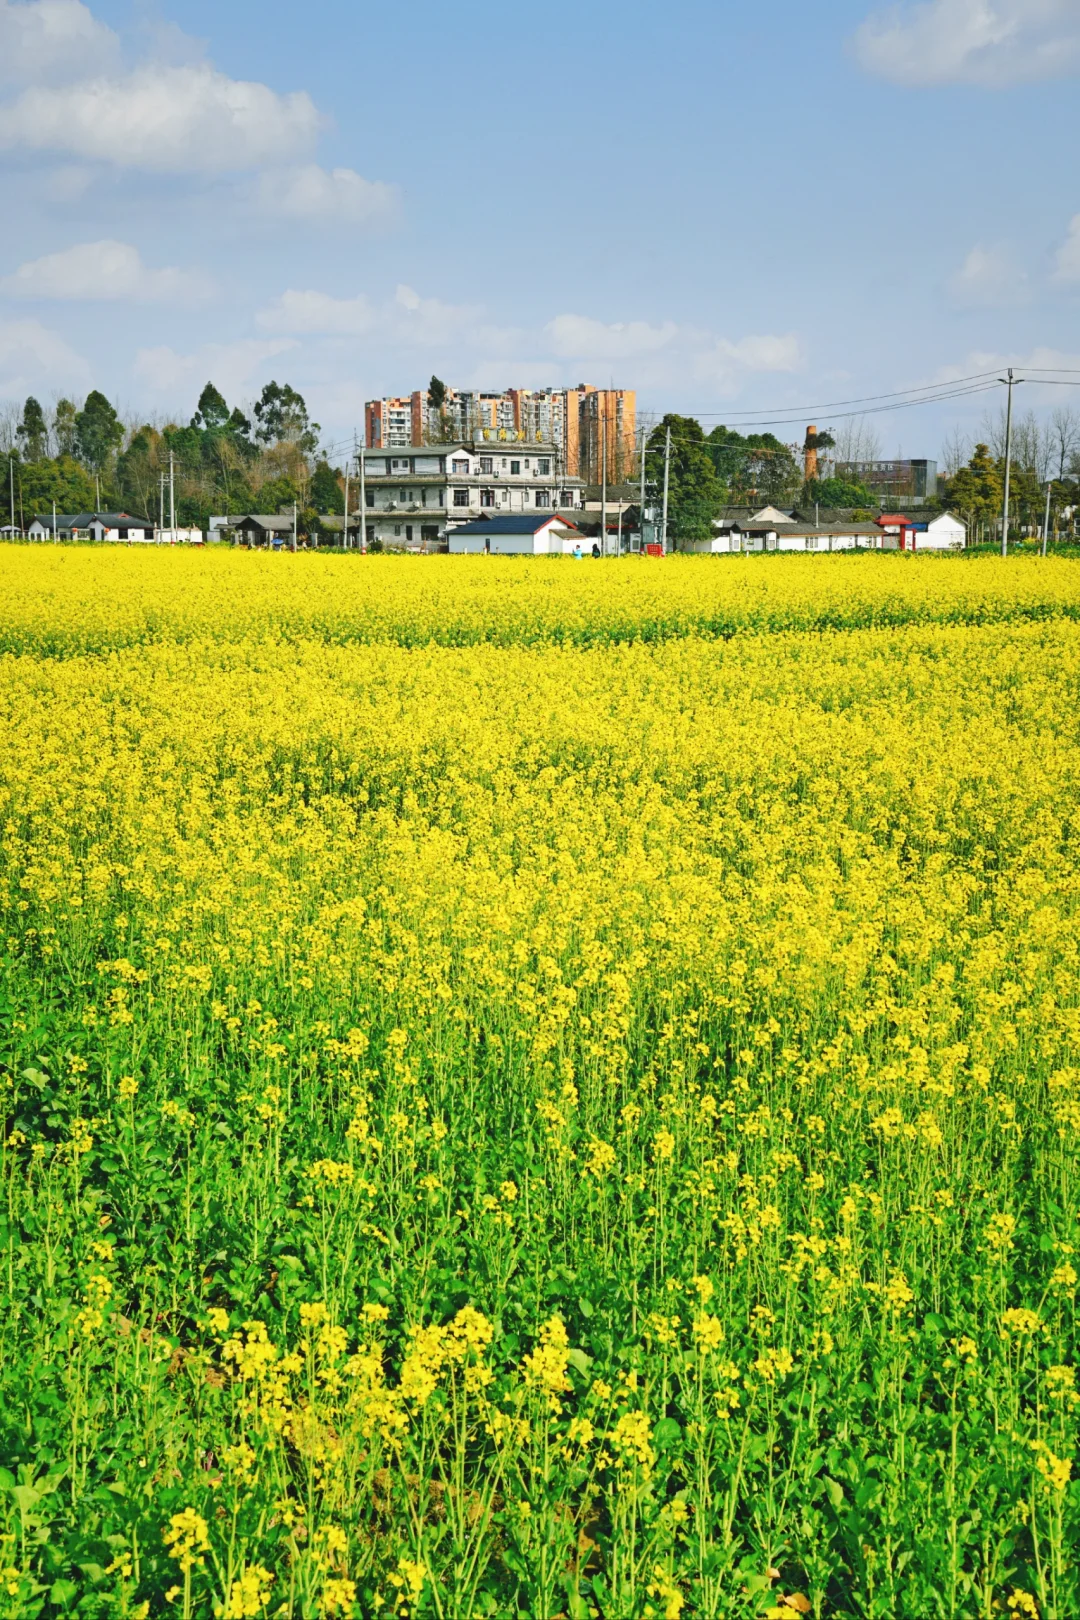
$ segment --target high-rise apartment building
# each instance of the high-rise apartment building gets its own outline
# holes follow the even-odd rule
[[[602,469],[602,435],[608,442],[607,466],[609,482],[619,482],[631,477],[635,447],[635,392],[624,390],[603,390],[581,383],[575,388],[509,389],[501,393],[448,389],[440,407],[434,406],[427,390],[416,390],[408,397],[369,401],[365,410],[365,442],[370,449],[384,449],[459,439],[553,444],[563,473],[599,483]]]
[[[409,396],[367,401],[365,408],[365,444],[371,448],[392,448],[423,441],[423,424],[418,414],[419,394]]]
[[[578,412],[578,472],[587,483],[600,484],[605,465],[604,446],[606,442],[606,474],[608,483],[622,483],[631,478],[635,464],[636,436],[636,394],[634,390],[590,389],[583,391]]]

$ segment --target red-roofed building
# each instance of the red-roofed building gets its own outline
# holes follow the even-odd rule
[[[875,521],[882,531],[882,544],[885,549],[916,550],[914,521],[903,515],[883,513]]]

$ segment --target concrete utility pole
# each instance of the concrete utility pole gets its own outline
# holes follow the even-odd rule
[[[343,537],[343,549],[347,550],[349,546],[349,469],[350,465],[347,457],[344,475],[344,514]]]
[[[639,516],[639,551],[644,548],[645,540],[645,515],[647,432],[643,425],[641,432],[642,434],[640,465],[640,493]]]
[[[176,544],[175,500],[174,453],[170,451],[169,485],[170,501],[170,543]]]
[[[13,463],[13,451],[9,451],[9,470],[10,492],[10,525],[13,536],[15,531],[14,461]]]
[[[661,540],[662,554],[666,556],[668,552],[668,517],[671,431],[669,426],[666,431],[662,515],[662,533]]]
[[[366,525],[366,495],[365,472],[365,446],[361,444],[358,450],[359,474],[359,481],[360,531],[360,551],[365,554],[367,548]]]
[[[52,505],[52,523],[53,541],[57,544],[57,528],[56,503],[54,498]]]
[[[294,499],[293,506],[293,521],[291,549],[294,554],[297,550],[297,504]]]
[[[165,506],[165,474],[163,469],[160,474],[159,485],[159,521],[157,541],[159,545],[163,542],[165,524],[164,520]]]
[[[1048,480],[1046,488],[1046,497],[1042,538],[1041,554],[1044,558],[1047,554],[1047,546],[1051,496],[1052,480]]]
[[[1002,557],[1007,557],[1007,542],[1010,494],[1012,411],[1012,393],[1013,387],[1020,384],[1024,379],[1014,379],[1013,368],[1008,368],[1007,378],[998,378],[999,382],[1005,384],[1008,390],[1007,401],[1005,461],[1001,550]]]
[[[600,420],[601,436],[601,555],[606,557],[608,552],[607,523],[607,453],[606,430],[606,412],[601,412]]]

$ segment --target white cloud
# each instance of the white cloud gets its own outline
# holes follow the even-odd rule
[[[796,335],[751,334],[735,342],[695,327],[681,326],[670,320],[654,325],[645,322],[605,323],[581,316],[559,315],[544,330],[556,356],[586,365],[599,362],[633,362],[638,381],[662,386],[691,378],[730,388],[743,373],[792,372],[803,364],[802,346]]]
[[[43,191],[51,200],[60,203],[68,203],[76,201],[87,192],[97,176],[98,171],[83,165],[68,164],[58,166],[38,181]]]
[[[171,268],[153,269],[144,264],[136,247],[118,241],[104,240],[76,245],[22,264],[13,274],[0,280],[0,292],[11,297],[64,300],[126,300],[140,302],[189,302],[207,296],[212,289],[208,278],[201,272]]]
[[[62,338],[34,318],[0,323],[0,396],[17,397],[30,392],[40,392],[46,383],[61,387],[85,386],[89,379],[89,369],[85,361]]]
[[[152,392],[168,396],[200,384],[210,378],[230,397],[250,392],[263,376],[266,362],[299,347],[295,340],[283,338],[262,340],[252,339],[226,343],[208,343],[186,356],[165,345],[138,350],[133,367],[136,378]]]
[[[0,148],[58,152],[86,161],[161,172],[219,172],[290,161],[311,147],[318,131],[320,115],[304,91],[280,95],[264,84],[233,80],[206,64],[171,66],[149,64],[117,77],[100,76],[68,86],[63,95],[44,96],[30,89],[0,109]]]
[[[722,356],[748,371],[759,372],[790,372],[800,369],[804,362],[801,342],[795,334],[773,335],[774,334],[748,335],[734,344],[724,339],[718,342],[717,349]]]
[[[656,327],[641,321],[605,323],[582,316],[566,314],[555,317],[545,328],[555,354],[571,358],[602,360],[620,360],[655,352],[670,345],[678,334],[679,328],[670,320]]]
[[[379,336],[399,343],[444,346],[455,342],[502,351],[518,334],[485,323],[480,306],[453,305],[434,298],[425,298],[407,284],[398,284],[393,299],[377,306],[363,294],[343,299],[315,290],[290,289],[256,314],[256,322],[266,330],[329,336]]]
[[[398,284],[393,303],[387,315],[399,340],[427,344],[445,344],[455,341],[489,341],[503,337],[496,329],[483,326],[481,306],[453,305],[434,298],[423,297],[407,284]]]
[[[1055,257],[1054,280],[1066,283],[1080,282],[1080,213],[1071,218],[1065,239]]]
[[[115,66],[119,59],[119,40],[113,31],[97,20],[79,0],[0,0],[0,79],[15,83],[56,83],[71,77],[80,77]]]
[[[267,170],[259,178],[255,192],[258,205],[267,212],[296,219],[366,225],[390,221],[398,208],[397,188],[376,181],[369,181],[350,168],[325,169],[315,163]]]
[[[1072,75],[1080,68],[1080,4],[1075,0],[924,0],[917,4],[895,4],[871,14],[857,30],[853,42],[856,58],[865,69],[900,85],[916,86],[967,83],[991,87]]]
[[[391,299],[381,303],[365,296],[339,297],[315,290],[290,289],[257,313],[256,322],[266,331],[367,341],[366,351],[385,345],[445,346],[460,358],[454,367],[460,386],[492,387],[500,374],[525,387],[564,384],[570,374],[586,375],[590,369],[610,366],[623,373],[619,381],[642,388],[679,386],[694,381],[732,395],[749,375],[794,372],[804,365],[803,346],[796,334],[750,334],[736,341],[670,320],[654,323],[639,321],[607,323],[577,314],[561,314],[542,327],[516,329],[491,325],[481,306],[457,305],[425,296],[402,282]]]
[[[1027,273],[1016,265],[1009,250],[1002,246],[986,246],[978,244],[970,250],[961,266],[949,279],[948,290],[954,302],[963,307],[1004,307],[1024,302],[1029,294]]]
[[[274,303],[259,311],[256,317],[257,323],[265,329],[294,333],[359,336],[369,333],[376,324],[376,312],[369,299],[363,293],[353,298],[338,298],[313,290],[287,289]]]

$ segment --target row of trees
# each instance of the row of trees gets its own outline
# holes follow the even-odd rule
[[[177,524],[205,528],[211,515],[298,508],[300,534],[311,534],[321,513],[343,513],[343,489],[338,473],[318,451],[320,429],[297,390],[274,381],[267,384],[247,415],[208,381],[189,423],[126,424],[104,394],[94,390],[80,403],[62,397],[47,411],[34,396],[0,417],[0,438],[12,524],[24,530],[35,513],[122,509],[152,519],[162,510],[163,480],[174,480]],[[706,539],[725,504],[842,508],[871,517],[878,505],[867,487],[835,476],[830,467],[880,459],[880,446],[872,430],[859,420],[813,440],[825,476],[805,481],[800,447],[785,444],[771,433],[746,433],[721,425],[707,433],[696,419],[669,413],[647,436],[647,478],[655,501],[662,484],[664,445],[670,430],[669,535],[675,543]],[[1080,507],[1080,413],[1063,407],[1044,419],[1031,412],[1014,420],[1009,504],[1015,532],[1031,531],[1041,523],[1049,480],[1055,517]],[[977,444],[953,433],[943,447],[937,504],[964,516],[974,540],[1000,533],[1005,454],[1004,412],[985,418]],[[445,410],[445,386],[433,377],[429,397]]]
[[[880,460],[880,447],[872,432],[857,422],[840,434],[819,433],[803,447],[817,449],[825,476],[806,481],[798,451],[769,433],[744,435],[722,425],[707,433],[696,419],[669,413],[654,428],[646,441],[647,480],[653,504],[659,504],[667,433],[672,434],[669,479],[669,538],[676,544],[707,539],[713,534],[712,522],[728,504],[842,508],[866,519],[876,515],[880,505],[868,487],[830,473],[832,465]],[[1048,482],[1050,486],[1052,517],[1072,534],[1080,504],[1080,415],[1064,407],[1043,421],[1032,412],[1013,423],[1010,484],[1010,535],[1034,532],[1043,522]],[[1006,429],[1003,416],[985,419],[977,444],[953,434],[943,453],[936,500],[928,507],[953,510],[967,522],[972,543],[1000,534],[1004,484]]]
[[[178,525],[205,528],[211,514],[238,514],[253,510],[275,512],[298,504],[300,533],[309,534],[320,513],[343,513],[343,493],[337,473],[318,452],[320,426],[311,420],[303,397],[288,384],[268,383],[248,414],[229,403],[211,381],[205,385],[189,423],[125,424],[110,400],[95,390],[80,404],[62,398],[48,411],[31,395],[20,409],[0,415],[0,448],[4,455],[5,491],[13,525],[24,530],[36,513],[115,510],[156,519],[172,479]]]
[[[841,507],[869,512],[876,510],[873,496],[867,487],[832,476],[805,480],[799,451],[770,433],[743,434],[721,424],[706,434],[698,420],[670,413],[654,427],[646,442],[646,479],[654,504],[662,487],[666,442],[670,430],[671,450],[668,474],[668,534],[675,544],[710,538],[713,521],[728,504]],[[823,454],[837,447],[831,434],[820,433],[810,446]]]
[[[1052,532],[1075,537],[1080,495],[1080,413],[1066,405],[1041,418],[1033,410],[1013,418],[1010,477],[1010,537],[1037,531],[1044,519],[1048,486]],[[984,417],[976,444],[958,430],[948,437],[942,452],[943,479],[942,494],[950,506],[967,520],[973,539],[1000,538],[1003,504],[1007,425],[1004,409]]]

